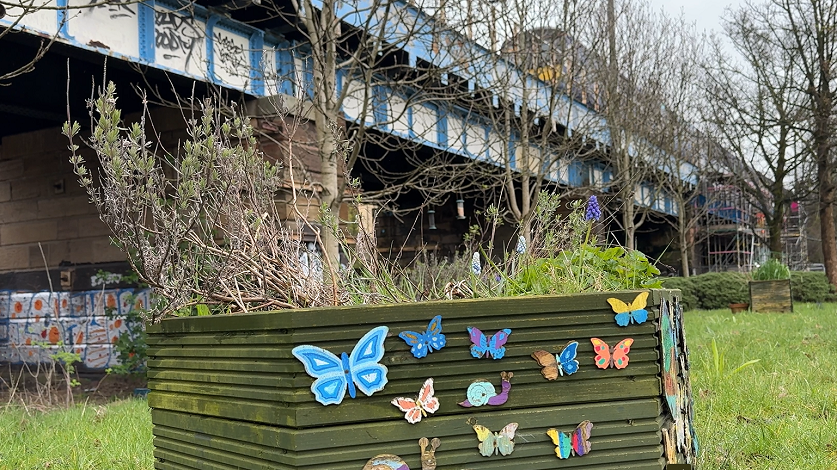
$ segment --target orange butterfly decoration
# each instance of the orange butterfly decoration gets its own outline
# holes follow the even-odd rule
[[[597,367],[601,369],[606,369],[609,367],[614,367],[618,369],[623,369],[628,366],[629,360],[628,354],[634,341],[631,337],[624,339],[615,345],[612,349],[602,340],[598,338],[590,338],[594,348],[594,352],[596,352],[595,361]]]
[[[433,378],[428,378],[424,383],[416,399],[407,398],[401,397],[395,398],[390,402],[397,407],[403,412],[405,412],[405,418],[410,424],[414,424],[418,422],[429,413],[434,413],[438,410],[440,405],[439,401],[434,395]]]

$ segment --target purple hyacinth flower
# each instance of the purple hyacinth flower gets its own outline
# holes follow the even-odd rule
[[[588,199],[585,216],[585,220],[590,221],[597,221],[601,219],[601,210],[596,196],[593,195]]]
[[[472,257],[471,267],[473,274],[477,276],[481,274],[481,268],[480,257],[478,252],[475,252]]]

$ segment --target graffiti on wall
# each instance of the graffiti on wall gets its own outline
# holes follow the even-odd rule
[[[60,351],[75,352],[79,355],[84,366],[93,369],[105,369],[119,364],[118,355],[113,347],[120,336],[128,331],[126,316],[132,309],[147,308],[150,290],[113,289],[82,292],[78,293],[58,292],[21,293],[6,291],[0,292],[0,362],[23,363],[48,362],[53,354]]]
[[[205,45],[205,25],[192,17],[158,7],[155,12],[155,46],[157,53],[157,61],[161,64],[178,70],[182,70],[193,73],[202,73]]]

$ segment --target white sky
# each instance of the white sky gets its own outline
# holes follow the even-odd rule
[[[721,18],[724,14],[726,7],[730,6],[734,7],[742,3],[742,0],[650,0],[651,4],[664,9],[670,14],[677,15],[682,10],[687,21],[695,23],[698,32],[705,32],[708,36],[713,30],[719,34],[721,33]]]

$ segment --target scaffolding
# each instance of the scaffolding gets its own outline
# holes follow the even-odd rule
[[[786,214],[783,225],[782,239],[783,249],[783,261],[789,266],[791,270],[803,270],[807,269],[809,265],[807,239],[805,231],[807,223],[807,213],[802,205],[795,201],[790,204]]]
[[[739,187],[728,184],[712,184],[705,188],[702,202],[705,206],[704,216],[702,221],[703,235],[705,240],[704,263],[704,271],[711,272],[736,271],[749,271],[769,257],[769,252],[762,242],[766,237],[766,230],[763,217],[752,207]]]

